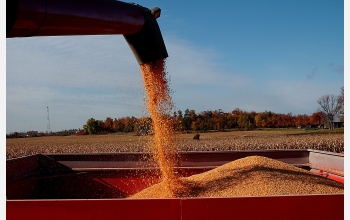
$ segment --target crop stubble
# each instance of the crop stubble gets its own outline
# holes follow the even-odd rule
[[[192,140],[193,134],[183,135],[178,139],[177,148],[178,151],[211,151],[254,150],[277,149],[313,149],[340,153],[344,153],[344,133],[339,133],[291,135],[282,134],[271,132],[268,135],[262,131],[258,131],[253,133],[248,131],[233,131],[229,132],[224,132],[202,133],[199,140]],[[14,158],[41,153],[105,153],[128,152],[149,152],[148,146],[151,136],[136,136],[133,134],[112,134],[110,135],[97,135],[44,137],[28,138],[6,139],[6,159]]]

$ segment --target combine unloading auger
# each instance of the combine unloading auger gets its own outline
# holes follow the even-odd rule
[[[84,35],[99,35],[122,34],[125,38],[136,58],[139,64],[151,62],[168,57],[167,51],[156,19],[160,16],[161,9],[157,7],[149,9],[136,4],[129,3],[113,0],[6,0],[6,38],[21,37],[44,36],[61,36]]]

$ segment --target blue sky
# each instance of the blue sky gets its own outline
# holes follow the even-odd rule
[[[177,110],[193,109],[197,112],[221,109],[227,113],[237,108],[248,111],[272,111],[277,113],[310,114],[318,110],[317,98],[327,94],[338,95],[344,83],[344,2],[325,0],[300,0],[286,1],[276,0],[262,1],[258,0],[238,1],[165,1],[140,0],[135,3],[150,8],[157,6],[163,10],[158,21],[169,55],[167,59],[167,70],[171,79],[170,87],[173,91],[172,97]],[[47,105],[50,111],[50,129],[54,131],[82,127],[90,117],[105,121],[106,117],[143,116],[146,110],[143,102],[144,92],[140,70],[134,56],[121,35],[101,36],[47,37],[18,38],[6,39],[6,133],[30,130],[47,131]]]

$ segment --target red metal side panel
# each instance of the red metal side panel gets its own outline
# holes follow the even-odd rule
[[[146,188],[159,182],[160,180],[160,176],[159,178],[151,177],[145,177],[141,179],[141,177],[130,178],[126,178],[120,177],[122,178],[96,178],[93,180],[107,184],[112,187],[117,189],[121,192],[127,196],[130,196]]]
[[[343,184],[344,184],[344,178],[343,174],[338,174],[336,175],[331,173],[324,170],[315,169],[311,169],[310,172],[311,172],[318,175],[334,180]]]
[[[33,178],[28,178],[20,181],[15,181],[10,184],[6,184],[6,198],[9,199],[38,199],[40,194],[40,189],[41,191],[39,184],[37,180]]]
[[[11,181],[17,178],[20,178],[31,174],[35,172],[39,167],[39,162],[38,155],[30,155],[32,156],[27,156],[13,159],[9,160],[6,161],[6,181]]]
[[[182,220],[195,219],[199,219],[203,220],[208,219],[221,219],[219,220],[232,219],[248,220],[257,219],[267,219],[271,220],[275,219],[292,220],[312,219],[323,220],[333,220],[344,219],[344,195],[307,195],[303,196],[284,196],[262,197],[221,198],[216,198],[208,199],[204,198],[198,199],[182,199]]]
[[[309,157],[309,163],[313,166],[320,168],[325,168],[341,172],[345,171],[344,170],[344,154],[335,153],[322,151],[310,150]]]
[[[191,152],[181,152],[181,157],[180,166],[184,167],[205,166],[220,166],[226,163],[249,156],[255,156],[255,155],[267,157],[273,159],[279,160],[286,163],[295,164],[304,164],[308,162],[309,151],[305,150],[249,150],[245,151],[213,151]]]
[[[109,200],[44,200],[30,201],[28,200],[6,201],[6,216],[7,220],[15,220],[19,219],[32,220],[73,220],[102,219],[106,220],[113,219],[131,219],[156,220],[160,219],[173,220],[177,220],[181,219],[181,213],[180,200],[178,199],[129,200]]]
[[[121,199],[99,200],[25,200],[7,201],[6,206],[6,211],[7,219],[19,219],[34,220],[47,219],[53,220],[60,219],[143,219],[179,219],[184,220],[191,219],[218,219],[222,220],[229,219],[267,219],[272,220],[276,219],[291,220],[315,219],[319,220],[328,219],[336,220],[340,219],[344,219],[344,195],[316,195],[294,196],[249,197],[223,198],[163,199],[143,199],[131,200]]]

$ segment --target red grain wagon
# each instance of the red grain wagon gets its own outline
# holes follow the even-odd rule
[[[134,199],[126,199],[126,197],[160,181],[158,169],[146,159],[151,156],[146,153],[116,153],[114,154],[41,154],[7,160],[6,165],[6,211],[7,219],[152,219],[309,219],[344,219],[344,194],[245,197],[215,198]],[[107,34],[123,34],[139,64],[154,61],[168,56],[156,19],[160,16],[160,9],[156,7],[151,10],[138,5],[111,0],[15,0],[6,2],[6,37],[49,36]],[[334,180],[344,183],[344,155],[310,150],[271,150],[267,151],[201,152],[182,152],[180,160],[175,169],[182,177],[207,171],[228,162],[248,156],[256,155],[263,156],[289,163]]]
[[[40,154],[8,160],[6,166],[6,177],[7,181],[6,190],[7,199],[6,204],[7,219],[131,219],[273,219],[344,219],[344,194],[303,195],[275,196],[213,198],[184,198],[162,199],[125,199],[129,196],[153,184],[157,183],[160,179],[159,170],[148,159],[151,155],[147,153],[112,153],[100,154]],[[231,161],[253,155],[264,156],[294,165],[339,182],[344,183],[344,155],[334,153],[312,150],[266,150],[262,151],[236,151],[214,152],[180,152],[180,159],[174,170],[183,176],[187,176],[204,172]]]

